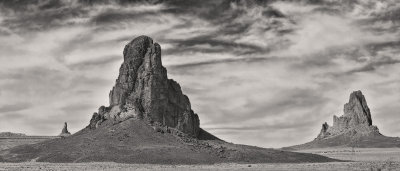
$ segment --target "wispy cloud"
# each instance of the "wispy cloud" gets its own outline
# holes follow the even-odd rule
[[[15,112],[23,110],[28,109],[30,108],[31,104],[27,103],[20,103],[16,104],[6,105],[0,107],[0,112],[3,113],[11,112]]]

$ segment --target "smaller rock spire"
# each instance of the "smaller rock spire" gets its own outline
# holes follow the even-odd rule
[[[344,106],[344,114],[338,118],[335,114],[333,117],[333,126],[330,127],[326,122],[322,125],[321,131],[316,139],[322,139],[342,134],[348,134],[352,136],[356,134],[361,135],[381,135],[377,127],[372,125],[371,113],[366,101],[365,97],[359,89],[358,91],[354,91],[350,94],[349,101]]]
[[[318,135],[317,139],[322,139],[330,135],[330,134],[331,133],[327,132],[329,128],[329,126],[326,121],[323,125],[322,123],[322,128],[319,135]]]
[[[65,137],[72,135],[71,134],[68,130],[67,125],[67,121],[66,123],[65,121],[64,126],[60,135],[58,136]]]

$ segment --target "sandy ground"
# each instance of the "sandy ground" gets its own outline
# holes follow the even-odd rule
[[[400,171],[400,148],[386,148],[382,149],[374,148],[355,149],[347,148],[334,148],[330,149],[320,149],[306,150],[300,151],[323,155],[334,158],[346,160],[353,160],[353,162],[314,163],[291,164],[240,164],[230,163],[210,165],[164,165],[142,164],[129,164],[107,163],[70,163],[66,164],[54,163],[38,163],[34,162],[24,163],[0,163],[0,171],[5,170],[26,170],[30,171],[43,170],[51,171],[56,170],[77,170],[95,171],[100,170],[137,170],[141,171],[152,170],[170,171],[189,170],[209,171],[214,170],[234,171],[245,170],[265,170],[288,171],[296,170],[313,171],[349,170],[364,171]]]
[[[400,162],[400,148],[346,148],[327,148],[323,149],[313,149],[297,151],[297,152],[310,153],[322,155],[332,158],[344,160],[361,161],[374,161],[395,162]]]
[[[232,163],[211,165],[158,165],[136,164],[99,163],[81,163],[63,164],[41,163],[0,163],[0,170],[26,170],[31,171],[42,170],[51,171],[55,170],[76,171],[81,170],[86,171],[109,170],[115,171],[120,170],[132,170],[145,171],[149,170],[172,171],[186,170],[207,171],[219,170],[220,171],[233,171],[252,170],[256,171],[260,170],[289,171],[299,170],[310,171],[315,170],[319,171],[348,170],[355,170],[359,171],[372,170],[376,171],[381,170],[400,170],[400,163],[398,162],[359,162],[337,162],[333,163],[317,163],[295,164],[236,164]]]

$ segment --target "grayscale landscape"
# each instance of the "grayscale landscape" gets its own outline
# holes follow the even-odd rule
[[[398,126],[400,106],[400,31],[400,3],[394,0],[136,0],[0,0],[0,170],[249,170],[377,170],[400,170],[400,130]]]

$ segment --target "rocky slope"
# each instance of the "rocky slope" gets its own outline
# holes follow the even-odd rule
[[[279,163],[320,162],[336,161],[326,157],[317,155],[291,152],[227,143],[219,140],[200,140],[183,134],[177,135],[165,132],[165,133],[155,131],[152,126],[138,119],[130,118],[123,122],[116,124],[112,124],[111,121],[105,121],[101,126],[96,129],[84,129],[77,133],[63,139],[55,139],[41,143],[16,147],[4,151],[0,151],[0,161],[13,162],[20,162],[29,161],[63,163],[78,162],[105,162],[130,163],[174,164],[206,164],[234,162],[241,163]]]
[[[387,137],[381,134],[376,126],[372,125],[371,113],[364,96],[361,91],[355,91],[350,95],[349,102],[344,105],[344,112],[343,116],[337,117],[335,114],[333,117],[333,126],[329,126],[326,122],[322,124],[322,128],[320,132],[317,137],[312,141],[308,143],[303,144],[290,147],[282,148],[289,150],[294,150],[314,148],[320,148],[341,146],[358,147],[400,147],[400,139],[393,137]]]
[[[188,97],[183,94],[178,83],[167,78],[167,73],[161,62],[161,47],[150,38],[146,36],[140,36],[129,43],[124,50],[124,58],[116,84],[110,92],[110,105],[106,107],[102,106],[93,116],[88,126],[77,133],[61,139],[54,139],[32,145],[19,146],[0,152],[0,161],[11,162],[37,161],[42,162],[100,162],[107,161],[123,163],[189,164],[204,164],[228,162],[253,163],[310,162],[327,162],[336,160],[317,155],[298,153],[227,143],[200,128],[198,116],[192,111]]]

